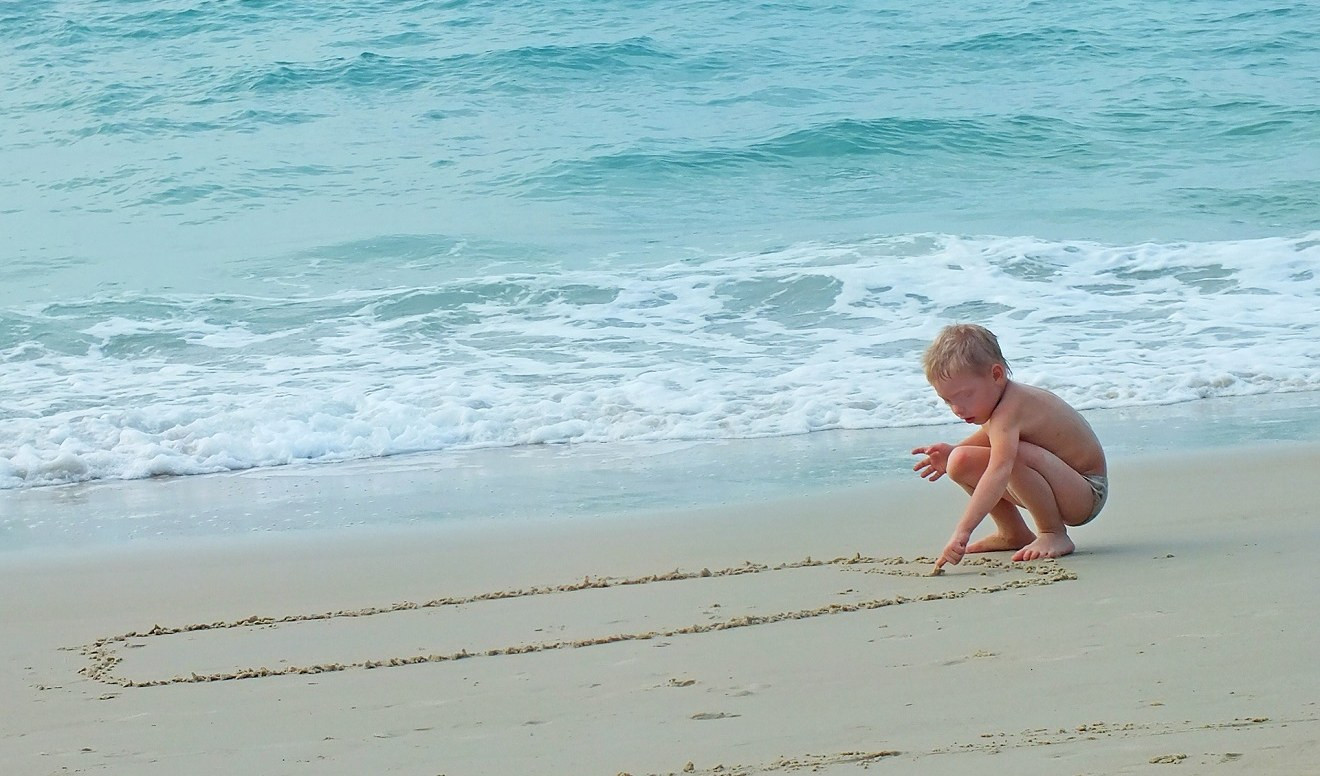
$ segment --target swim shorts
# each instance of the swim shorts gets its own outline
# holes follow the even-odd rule
[[[1095,519],[1107,502],[1108,488],[1107,474],[1089,474],[1083,476],[1091,487],[1094,498],[1092,511],[1088,517],[1076,525],[1085,525]]]

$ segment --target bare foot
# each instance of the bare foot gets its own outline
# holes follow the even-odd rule
[[[986,537],[970,544],[967,549],[967,553],[976,553],[1015,550],[1019,550],[1027,546],[1037,537],[1028,530],[1019,535],[1006,535],[999,533]]]
[[[1058,558],[1072,553],[1075,549],[1075,545],[1066,533],[1042,533],[1034,541],[1020,549],[1013,557],[1013,561],[1035,560],[1045,558]]]

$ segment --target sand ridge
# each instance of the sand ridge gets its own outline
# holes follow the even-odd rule
[[[954,599],[1077,579],[1075,574],[1053,560],[1034,564],[1013,564],[986,556],[965,560],[959,574],[943,575],[938,581],[943,584],[956,583],[992,574],[1009,577],[993,583],[911,595],[896,595],[729,617],[659,629],[613,633],[586,638],[522,642],[494,647],[386,655],[358,660],[248,666],[222,671],[192,671],[169,676],[134,678],[122,675],[123,647],[148,647],[152,639],[180,634],[197,634],[339,620],[358,620],[377,616],[613,588],[631,588],[692,580],[712,580],[831,567],[839,570],[917,579],[930,577],[931,558],[869,557],[858,554],[825,560],[809,558],[775,565],[749,562],[720,569],[680,570],[633,577],[586,577],[572,583],[493,591],[460,597],[442,597],[421,602],[405,601],[383,606],[275,616],[254,615],[234,620],[171,626],[155,625],[151,628],[102,638],[76,648],[90,663],[78,673],[101,683],[131,688],[376,669],[566,649],[577,649],[614,643],[678,637],[915,603]]]
[[[923,751],[907,751],[892,749],[784,756],[768,762],[756,764],[718,763],[701,769],[689,760],[679,771],[640,773],[620,771],[618,776],[753,776],[757,774],[806,771],[820,773],[847,766],[859,766],[864,769],[883,760],[900,759],[907,761],[967,753],[995,754],[1011,749],[1027,749],[1077,743],[1153,737],[1182,733],[1222,731],[1241,728],[1286,727],[1290,723],[1316,722],[1315,718],[1276,720],[1264,717],[1250,717],[1219,722],[1113,723],[1097,722],[1081,724],[1071,728],[1031,729],[1010,733],[1005,732],[983,733],[977,742],[951,745]],[[1243,752],[1222,749],[1194,754],[1175,752],[1148,758],[1147,763],[1153,765],[1192,762],[1201,765],[1233,763],[1243,756]]]

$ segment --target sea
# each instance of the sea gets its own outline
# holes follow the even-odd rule
[[[244,520],[241,513],[156,509],[151,519],[86,518],[76,504],[98,489],[130,481],[157,494],[220,477],[252,498],[292,477],[316,489],[352,477],[380,477],[382,493],[425,474],[431,509],[408,520],[523,511],[662,507],[675,499],[728,498],[712,481],[801,487],[874,475],[873,434],[948,435],[949,415],[922,378],[920,352],[943,324],[971,320],[995,330],[1017,379],[1048,388],[1097,418],[1160,407],[1193,425],[1201,407],[1246,396],[1312,409],[1320,380],[1320,4],[1306,2],[719,2],[712,0],[366,0],[332,4],[277,0],[0,0],[0,496],[0,545],[325,527],[398,518],[391,510]],[[676,472],[656,488],[647,473],[656,464]]]

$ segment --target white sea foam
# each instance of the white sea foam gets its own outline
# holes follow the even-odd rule
[[[997,331],[1018,379],[1050,388],[1083,409],[1180,402],[1199,398],[1320,389],[1320,233],[1298,238],[1124,246],[1017,238],[963,238],[917,234],[841,245],[802,244],[774,252],[677,262],[670,265],[476,277],[431,286],[279,300],[244,297],[119,297],[13,311],[0,355],[7,371],[0,398],[0,487],[11,488],[94,479],[212,472],[308,461],[348,460],[423,451],[552,443],[740,438],[939,423],[950,419],[925,384],[918,365],[920,350],[940,326],[955,319],[980,321]]]

